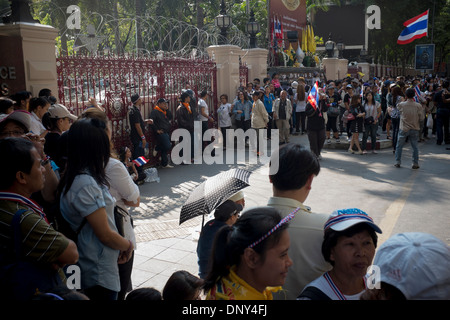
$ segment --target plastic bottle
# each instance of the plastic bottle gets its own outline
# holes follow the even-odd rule
[[[160,181],[160,177],[159,179],[158,173],[156,168],[149,168],[144,171],[146,175],[145,182],[155,182],[159,183]]]

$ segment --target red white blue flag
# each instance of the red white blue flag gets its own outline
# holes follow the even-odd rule
[[[142,156],[132,161],[135,165],[139,167],[147,163],[150,160],[148,160],[144,157]]]
[[[421,92],[418,86],[415,86],[414,91],[415,89],[415,95],[414,99],[416,102],[420,102],[421,100]]]
[[[312,106],[315,110],[317,110],[319,101],[319,89],[318,82],[317,80],[313,87],[309,93],[307,100]]]
[[[397,43],[402,45],[410,43],[415,40],[424,37],[428,35],[428,21],[429,9],[427,11],[403,23],[405,27],[398,38]]]

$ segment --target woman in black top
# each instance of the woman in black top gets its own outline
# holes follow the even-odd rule
[[[308,102],[305,109],[306,116],[308,117],[307,124],[307,132],[311,150],[316,156],[320,160],[322,155],[320,154],[324,144],[326,135],[325,132],[325,121],[322,113],[326,113],[328,109],[327,104],[327,98],[325,94],[321,91],[318,106],[316,109]],[[318,90],[322,91],[321,89]]]
[[[350,146],[348,150],[350,153],[354,153],[353,148],[355,144],[358,149],[358,154],[363,154],[359,142],[359,132],[363,132],[364,126],[365,111],[361,104],[361,98],[359,94],[353,95],[351,100],[349,113],[350,112],[355,118],[351,123],[350,131],[352,135],[350,143]]]

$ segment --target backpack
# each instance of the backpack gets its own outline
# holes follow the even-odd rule
[[[85,217],[77,230],[73,230],[70,225],[64,217],[60,209],[60,201],[58,196],[58,198],[48,211],[47,216],[53,227],[57,231],[61,233],[69,239],[77,243],[78,235],[81,231],[85,224],[86,224],[87,220]]]
[[[13,261],[9,260],[0,252],[0,299],[5,300],[31,300],[34,294],[38,291],[42,292],[58,286],[62,285],[62,280],[58,272],[48,265],[30,261],[28,261],[22,257],[22,236],[20,226],[20,219],[23,213],[28,210],[20,209],[15,214],[12,221],[11,226],[13,238],[13,250],[16,258]]]

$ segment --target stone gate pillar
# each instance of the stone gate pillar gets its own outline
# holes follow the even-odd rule
[[[256,48],[252,49],[243,49],[242,52],[243,56],[241,57],[242,61],[247,64],[248,70],[248,78],[249,82],[253,82],[253,78],[254,79],[258,77],[263,85],[263,79],[267,77],[267,69],[268,65],[267,63],[268,53],[268,49]]]
[[[229,98],[229,102],[231,103],[236,95],[237,88],[239,87],[239,56],[242,55],[240,47],[232,45],[215,45],[207,48],[208,55],[216,62],[217,70],[217,95],[227,94]]]
[[[56,67],[55,40],[57,36],[57,29],[50,26],[43,25],[36,23],[24,23],[21,22],[13,24],[6,24],[0,25],[0,59],[0,78],[2,95],[7,96],[19,91],[30,91],[35,97],[42,88],[50,88],[54,96],[58,97],[57,76]]]

